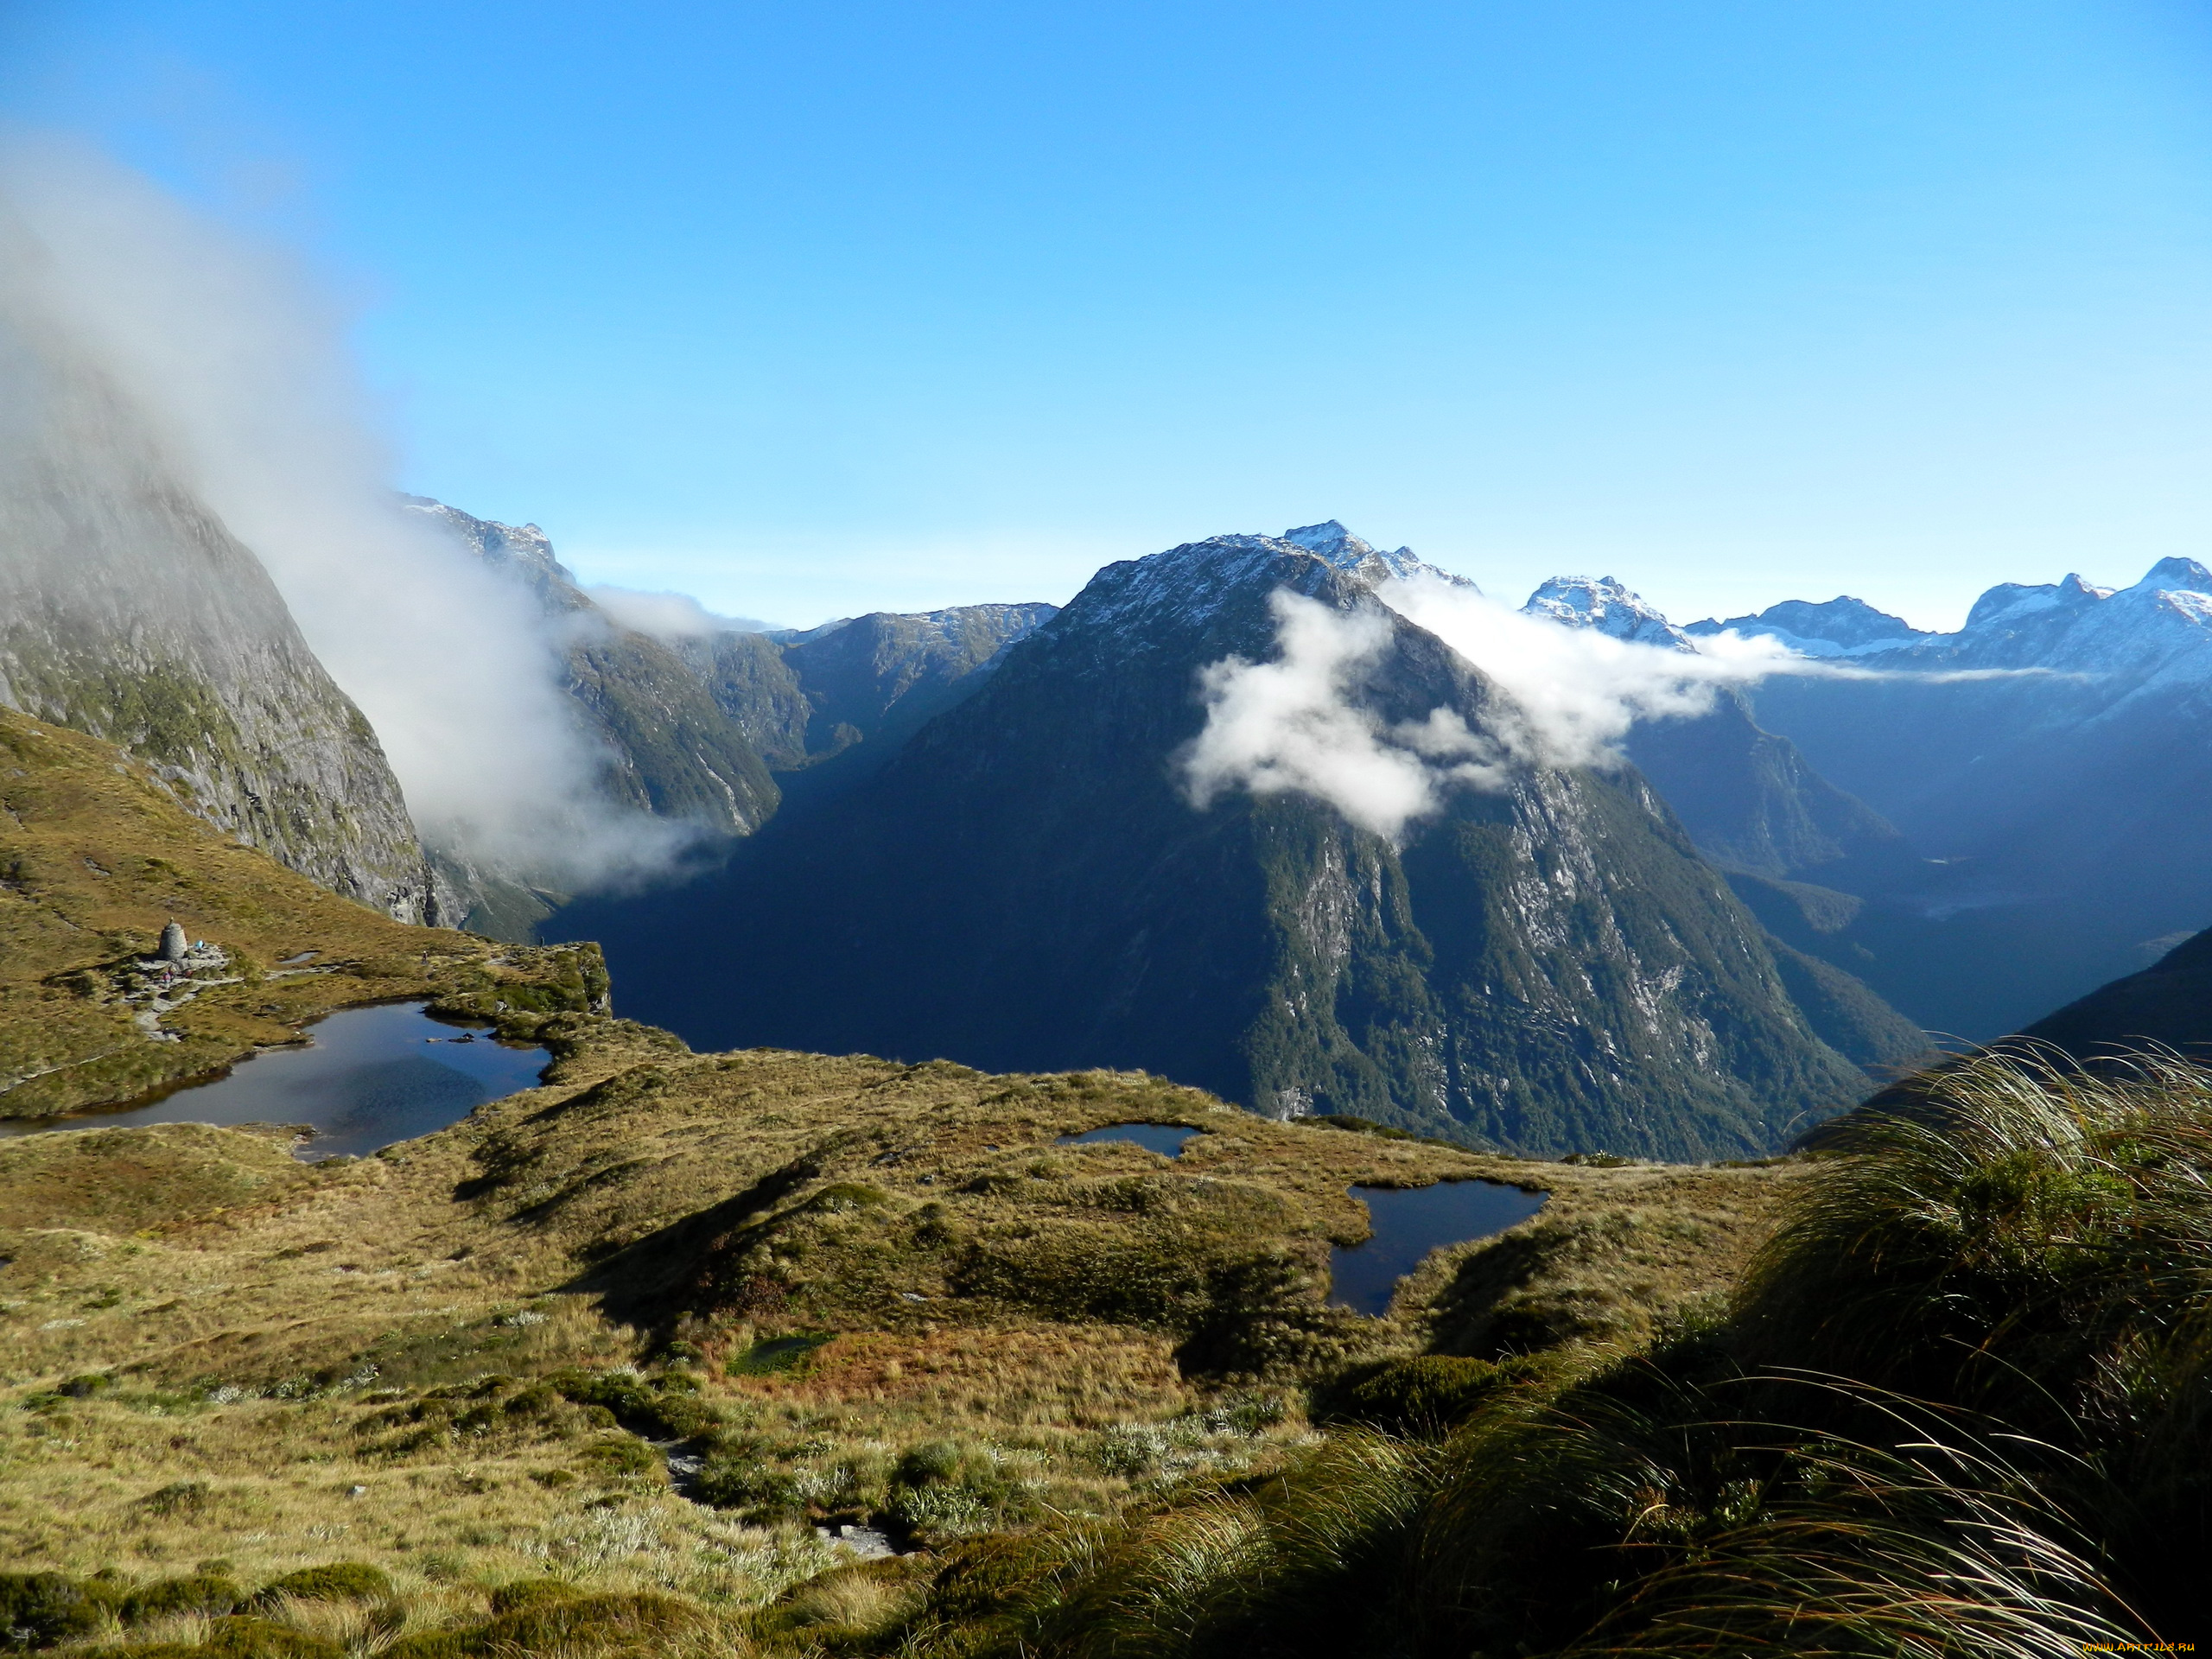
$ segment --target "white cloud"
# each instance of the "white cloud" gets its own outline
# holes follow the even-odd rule
[[[559,662],[532,601],[435,529],[401,510],[343,334],[347,321],[294,259],[217,226],[141,178],[74,144],[17,140],[0,154],[0,216],[8,220],[16,325],[104,377],[168,459],[181,486],[204,501],[264,563],[317,657],[374,725],[425,839],[467,856],[556,884],[586,885],[658,864],[690,837],[684,829],[607,807],[593,790],[600,758],[577,728],[558,679]]]
[[[760,632],[772,626],[753,619],[722,616],[708,610],[695,597],[674,592],[641,590],[598,583],[583,590],[619,626],[666,641],[706,637],[726,632]]]
[[[1815,665],[1772,639],[1726,633],[1696,639],[1693,652],[1619,639],[1592,629],[1571,626],[1516,610],[1473,591],[1430,578],[1383,583],[1376,596],[1406,619],[1438,637],[1497,684],[1508,703],[1491,718],[1497,734],[1515,760],[1527,766],[1567,767],[1617,763],[1622,742],[1638,721],[1707,714],[1723,687],[1748,685],[1777,674],[1802,671]]]
[[[1468,588],[1426,577],[1381,584],[1376,595],[1394,612],[1437,637],[1492,679],[1502,696],[1472,729],[1459,710],[1439,705],[1422,720],[1386,723],[1362,698],[1363,687],[1392,643],[1389,619],[1373,609],[1344,612],[1282,590],[1273,596],[1279,657],[1266,664],[1230,658],[1202,671],[1207,725],[1179,758],[1190,798],[1202,808],[1231,787],[1264,794],[1294,790],[1325,800],[1360,827],[1396,840],[1410,822],[1436,812],[1452,787],[1502,788],[1516,769],[1617,764],[1620,744],[1637,721],[1708,713],[1722,688],[1817,667],[1770,640],[1715,635],[1689,652],[1622,640],[1516,612]]]

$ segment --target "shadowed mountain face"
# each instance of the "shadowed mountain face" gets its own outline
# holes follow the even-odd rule
[[[787,790],[809,798],[827,794],[868,773],[912,730],[982,684],[1007,645],[1033,629],[1054,607],[1043,605],[985,605],[915,615],[876,614],[791,636],[732,627],[661,635],[624,626],[580,588],[539,528],[488,522],[427,498],[407,497],[409,507],[439,523],[493,569],[531,589],[563,654],[575,717],[604,759],[598,791],[613,804],[693,826],[707,846],[753,834],[777,811]],[[503,938],[530,940],[568,895],[545,890],[530,871],[479,867],[442,856],[441,875],[468,901],[467,926]]]
[[[1879,814],[1821,777],[1791,741],[1760,728],[1743,696],[1732,690],[1721,693],[1712,713],[1699,719],[1649,722],[1632,734],[1628,753],[1678,816],[1700,849],[1725,868],[1772,879],[1797,879],[1855,891],[1905,876],[1917,864],[1899,832]]]
[[[2132,1046],[2154,1043],[2177,1049],[2201,1061],[2212,1057],[2212,930],[2187,939],[2145,971],[2119,979],[2028,1026],[2022,1034],[2055,1046],[2084,1059]]]
[[[436,920],[431,880],[404,800],[374,732],[306,645],[278,592],[255,556],[177,480],[149,436],[92,372],[0,321],[0,703],[117,743],[147,761],[199,817],[332,890],[408,921]]]
[[[978,691],[921,728],[882,769],[832,803],[779,817],[714,883],[620,906],[579,906],[563,928],[607,942],[629,1011],[715,1046],[761,1044],[1026,1068],[1141,1066],[1273,1113],[1346,1112],[1538,1153],[1599,1148],[1678,1157],[1759,1151],[1863,1091],[1864,1076],[1837,1051],[1917,1046],[1917,1035],[1843,976],[1770,949],[1760,928],[1635,772],[1527,771],[1497,793],[1461,792],[1399,848],[1301,795],[1227,796],[1201,811],[1181,789],[1175,757],[1204,725],[1198,671],[1233,654],[1261,661],[1276,648],[1269,595],[1281,588],[1387,621],[1390,642],[1364,692],[1382,721],[1420,720],[1445,706],[1480,728],[1497,689],[1432,636],[1376,605],[1352,557],[1270,538],[1232,536],[1107,568],[1066,610],[1012,650]]]
[[[1043,603],[977,605],[913,614],[874,613],[791,636],[782,643],[780,665],[795,696],[795,710],[782,747],[770,754],[784,788],[794,802],[826,799],[873,774],[926,721],[974,694],[997,668],[1007,650],[1054,615],[1057,607]]]
[[[1847,931],[1859,972],[1927,1026],[1986,1041],[2101,982],[2139,969],[2212,918],[2212,820],[2202,810],[2212,780],[2212,575],[2191,560],[2164,560],[2132,588],[2109,592],[2074,578],[2043,586],[2005,584],[1983,595],[1958,633],[1888,638],[1893,620],[1847,615],[1837,606],[1797,607],[1781,620],[1834,638],[1796,639],[1897,677],[1872,681],[1786,679],[1763,684],[1754,697],[1759,723],[1791,737],[1815,766],[1891,820],[1926,859],[1909,878],[1853,887],[1870,902]]]

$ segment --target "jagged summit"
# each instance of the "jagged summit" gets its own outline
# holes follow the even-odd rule
[[[585,606],[574,573],[558,561],[547,534],[535,523],[517,526],[482,519],[431,498],[403,493],[403,508],[432,519],[459,537],[490,567],[520,578],[552,610],[576,610]]]
[[[1335,567],[1373,580],[1431,576],[1463,588],[1474,588],[1473,582],[1421,560],[1406,546],[1384,552],[1349,531],[1339,521],[1331,519],[1315,524],[1288,529],[1278,539],[1320,556]]]
[[[2177,556],[2159,560],[2134,587],[2144,589],[2180,590],[2198,593],[2212,593],[2212,569],[2196,560]]]
[[[1315,524],[1287,529],[1280,538],[1331,558],[1332,563],[1351,563],[1375,551],[1372,545],[1349,531],[1340,522],[1332,518]]]
[[[1695,649],[1681,631],[1672,625],[1655,607],[1609,575],[1595,579],[1580,576],[1556,576],[1541,584],[1522,608],[1523,613],[1570,626],[1592,630],[1619,639],[1687,651]]]

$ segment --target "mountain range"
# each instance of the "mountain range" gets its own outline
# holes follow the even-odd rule
[[[98,378],[14,342],[44,407],[7,435],[0,702],[124,744],[199,815],[331,888],[407,921],[454,921],[504,938],[603,936],[638,1010],[697,1039],[950,1057],[1000,1068],[1105,1065],[1155,1070],[1276,1114],[1329,1111],[1516,1148],[1716,1156],[1765,1149],[1927,1049],[1926,1032],[1986,1041],[2165,956],[2212,912],[2200,798],[2212,650],[2212,572],[2172,559],[2119,592],[2066,582],[1993,588],[1956,633],[1929,633],[1848,597],[1678,626],[1614,579],[1554,578],[1522,607],[1525,615],[1671,652],[1728,630],[1786,645],[1792,669],[1713,695],[1707,713],[1638,723],[1618,762],[1524,766],[1391,834],[1360,827],[1313,792],[1236,790],[1195,804],[1179,759],[1205,727],[1206,675],[1279,655],[1281,592],[1387,630],[1358,716],[1395,728],[1444,719],[1479,745],[1512,725],[1510,693],[1376,596],[1408,580],[1473,584],[1324,522],[1272,537],[1221,536],[1103,569],[1068,607],[1017,603],[846,619],[810,630],[648,620],[581,585],[543,533],[408,497],[463,552],[528,591],[609,810],[682,824],[707,873],[655,892],[577,896],[527,870],[418,839],[373,731],[307,648],[261,566],[174,477]]]
[[[1809,878],[1864,901],[1852,920],[1822,936],[1821,951],[1868,980],[1924,1026],[1980,1041],[2017,1028],[2104,981],[2142,969],[2212,918],[2212,832],[2202,810],[2212,776],[2212,573],[2193,560],[2164,559],[2127,588],[2100,589],[2074,575],[2048,585],[2002,584],[1984,594],[1955,633],[1922,633],[1853,600],[1778,606],[1758,616],[1692,625],[1687,632],[1764,633],[1859,677],[1774,677],[1747,695],[1761,725],[1789,738],[1821,775],[1882,815],[1917,855],[1914,862]]]
[[[1199,809],[1178,781],[1174,762],[1206,718],[1194,689],[1208,664],[1272,653],[1280,591],[1387,626],[1389,645],[1365,685],[1382,719],[1422,721],[1444,709],[1480,730],[1500,711],[1498,687],[1437,639],[1376,601],[1375,586],[1412,569],[1330,524],[1277,537],[1224,536],[1104,569],[1067,607],[1006,652],[981,690],[930,721],[846,794],[786,809],[712,881],[669,893],[577,906],[562,930],[601,938],[622,972],[627,1005],[702,1043],[853,1051],[1030,1070],[1099,1064],[1164,1072],[1274,1115],[1346,1114],[1524,1150],[1616,1149],[1655,1156],[1738,1155],[1771,1147],[1796,1124],[1863,1093],[1866,1066],[1909,1061],[1926,1046],[1920,1033],[1846,974],[1770,938],[1632,768],[1522,768],[1503,789],[1463,792],[1399,843],[1304,793],[1234,794]]]

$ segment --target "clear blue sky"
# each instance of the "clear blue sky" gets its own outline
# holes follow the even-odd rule
[[[1938,625],[1996,580],[2132,580],[2157,556],[2212,550],[2212,20],[2181,0],[1531,0],[1457,3],[654,3],[0,0],[0,109],[19,120],[86,133],[202,200],[300,242],[364,307],[358,339],[404,461],[398,483],[490,517],[541,522],[587,576],[692,590],[719,607],[800,623],[857,609],[1068,595],[1096,564],[1200,536],[1336,517],[1516,595],[1555,570],[1617,574],[1681,618],[1847,590]]]

